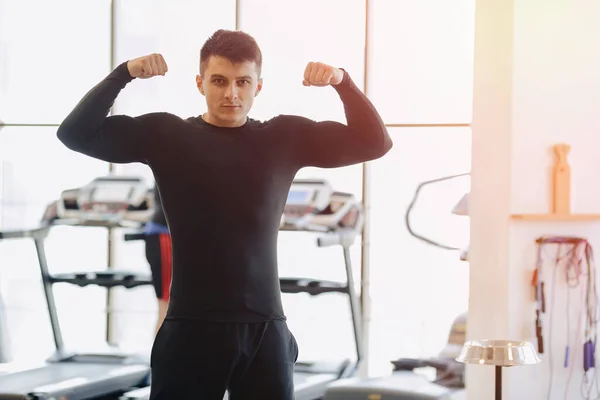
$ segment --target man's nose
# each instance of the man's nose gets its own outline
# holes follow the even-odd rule
[[[237,99],[239,90],[236,84],[231,84],[233,85],[229,85],[227,90],[226,93],[226,97],[229,99]]]

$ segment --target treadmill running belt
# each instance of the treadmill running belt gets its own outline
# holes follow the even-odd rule
[[[295,372],[294,374],[295,396],[296,400],[313,400],[323,396],[328,385],[337,379],[336,374],[317,374],[311,373]],[[148,400],[150,393],[150,386],[139,389],[124,394],[120,399],[123,400]],[[228,400],[228,395],[225,394],[224,400]]]
[[[295,394],[296,400],[311,400],[320,398],[325,394],[327,386],[337,379],[337,374],[329,374],[323,373],[319,374],[311,373],[295,372],[294,376]]]
[[[128,390],[143,383],[149,372],[148,366],[138,365],[117,366],[108,364],[102,364],[70,363],[64,363],[50,364],[39,368],[0,375],[0,400],[14,399],[16,395],[23,395],[33,394],[35,399],[48,399],[53,397],[68,396],[69,400],[80,400],[92,397]]]

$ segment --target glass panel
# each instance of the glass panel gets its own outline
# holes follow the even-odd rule
[[[365,1],[361,0],[338,0],[322,2],[314,0],[299,2],[274,2],[266,0],[242,0],[240,4],[240,28],[254,36],[262,50],[264,86],[250,115],[257,119],[266,120],[281,114],[295,114],[318,120],[345,121],[343,106],[333,88],[303,87],[302,80],[307,62],[318,61],[346,69],[358,87],[363,88],[364,77]],[[354,357],[354,341],[347,297],[342,295],[311,296],[284,295],[283,301],[289,324],[301,348],[300,359],[305,361],[325,358]],[[317,248],[316,243],[317,234],[305,233],[280,232],[278,247],[280,275],[345,281],[344,259],[341,248]],[[310,178],[327,179],[336,190],[350,192],[362,199],[362,165],[356,165],[347,168],[331,169],[305,168],[297,173],[297,178]],[[359,279],[361,249],[359,236],[351,250],[351,258],[357,283]],[[313,326],[325,327],[318,334]],[[335,29],[331,29],[332,20],[335,20]],[[306,28],[309,20],[311,29]],[[343,11],[343,18],[338,17]]]
[[[115,288],[112,293],[113,309],[112,314],[115,340],[124,348],[132,351],[143,352],[149,352],[154,339],[158,310],[156,296],[153,286],[149,285],[131,289]],[[115,230],[115,254],[118,266],[142,274],[150,274],[150,268],[145,257],[145,241],[123,241],[124,230]]]
[[[115,112],[136,115],[156,111],[171,112],[182,117],[197,116],[205,110],[204,99],[196,87],[195,78],[199,71],[199,51],[206,39],[217,29],[235,29],[235,0],[222,0],[218,1],[206,0],[193,1],[181,0],[172,1],[160,0],[127,0],[116,2],[116,35],[115,46],[117,63],[152,53],[162,53],[170,70],[165,76],[146,80],[135,80],[120,95],[115,104]]]
[[[114,106],[115,113],[133,115],[156,111],[171,112],[184,118],[201,114],[205,110],[204,99],[196,88],[195,77],[199,71],[199,51],[206,39],[217,29],[235,29],[236,0],[167,1],[163,0],[128,0],[116,2],[116,58],[118,63],[136,57],[156,52],[164,55],[170,71],[163,77],[146,80],[134,80],[119,96]],[[113,292],[114,339],[124,347],[140,351],[146,350],[152,345],[157,314],[156,296],[151,286],[127,290],[117,287]],[[123,232],[115,232],[115,265],[135,271],[149,273],[150,269],[146,261],[144,242],[123,242]],[[152,172],[145,164],[133,163],[116,166],[115,171],[120,175],[143,176],[151,186],[154,182]]]
[[[44,296],[38,260],[33,241],[29,239],[0,241],[0,279],[2,299],[6,309],[11,340],[15,350],[15,358],[22,360],[45,358],[54,350],[46,301]],[[106,290],[96,287],[81,288],[65,284],[58,284],[53,287],[65,345],[70,348],[81,346],[93,346],[105,342],[106,318]],[[107,232],[101,228],[56,227],[51,232],[45,244],[48,264],[51,273],[64,272],[102,270],[107,266]]]
[[[15,224],[34,224],[39,221],[46,205],[60,196],[61,191],[82,186],[97,176],[108,174],[108,167],[106,163],[72,151],[63,145],[56,137],[56,128],[50,127],[5,127],[0,132],[0,159],[2,163],[2,186],[0,195],[4,205],[20,206],[24,205],[40,207],[38,212],[31,208],[20,210],[17,219],[14,208],[10,213],[3,213],[3,226],[7,226]],[[31,214],[21,214],[26,212]]]
[[[355,340],[348,299],[346,295],[339,293],[331,293],[317,296],[311,296],[307,294],[282,294],[282,300],[284,308],[288,317],[287,324],[297,340],[299,348],[298,362],[307,362],[323,360],[349,360],[356,359]]]
[[[57,140],[55,128],[10,127],[0,130],[1,183],[1,229],[11,229],[34,226],[38,224],[46,206],[59,197],[62,190],[82,186],[98,175],[104,175],[107,171],[106,163],[89,158],[69,150]],[[53,348],[46,304],[42,289],[39,266],[34,246],[30,239],[0,241],[0,273],[3,300],[6,306],[11,335],[17,357],[28,359],[47,356]],[[83,289],[62,285],[55,285],[56,300],[66,346],[91,345],[105,341],[105,291],[98,288]],[[107,266],[107,236],[105,230],[98,228],[78,228],[56,227],[50,234],[46,243],[47,258],[51,272],[103,269]]]
[[[280,114],[296,114],[319,120],[344,120],[343,107],[336,92],[331,88],[304,87],[302,83],[304,71],[308,62],[317,61],[346,69],[359,87],[363,88],[364,72],[365,15],[365,0],[332,0],[328,1],[310,0],[300,2],[260,0],[242,0],[240,4],[240,27],[255,37],[263,53],[263,72],[264,84],[263,89],[257,98],[251,115],[258,119],[268,119]],[[331,29],[334,22],[336,29]],[[309,21],[310,29],[306,28]]]
[[[410,235],[405,224],[405,214],[417,187],[421,182],[470,171],[471,132],[469,128],[391,128],[390,133],[395,143],[394,148],[383,158],[373,163],[372,173],[371,274],[372,317],[371,352],[374,368],[389,369],[389,360],[400,357],[436,357],[445,346],[452,321],[460,314],[466,312],[468,303],[468,264],[459,260],[459,251],[451,251],[432,246],[417,239]],[[410,219],[413,231],[447,246],[461,248],[469,243],[469,219],[451,214],[453,207],[469,189],[469,176],[426,186],[421,190]]]
[[[84,2],[77,0],[46,1],[40,0],[24,0],[14,1],[0,0],[0,121],[7,123],[60,123],[89,88],[108,73],[110,66],[110,2],[102,0],[89,0]]]
[[[458,0],[454,1],[438,0],[403,1],[391,0],[371,0],[370,21],[368,76],[368,94],[387,124],[416,123],[470,123],[472,116],[472,95],[474,36],[474,0]]]
[[[280,114],[295,114],[318,120],[330,120],[345,121],[342,104],[332,88],[307,88],[302,85],[304,69],[309,61],[319,61],[346,69],[359,87],[363,87],[364,55],[365,2],[356,0],[340,0],[321,2],[314,0],[302,2],[273,2],[266,0],[242,0],[240,4],[240,28],[254,36],[262,50],[264,86],[250,115],[259,119],[268,119]],[[315,236],[309,234],[283,233],[279,235],[281,275],[310,276],[325,279],[344,279],[344,269],[321,268],[339,262],[337,249],[319,249],[314,246]],[[297,178],[317,178],[329,180],[336,190],[352,192],[362,200],[362,165],[355,165],[350,167],[335,169],[306,168],[297,173]],[[353,263],[360,268],[360,244],[353,248]],[[344,18],[336,21],[336,29],[331,31],[331,20],[343,10]],[[306,30],[306,23],[310,19],[311,29]],[[327,40],[323,40],[323,32],[327,32]]]

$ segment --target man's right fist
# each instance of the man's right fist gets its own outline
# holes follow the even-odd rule
[[[164,75],[168,70],[167,65],[162,55],[154,53],[152,54],[133,59],[127,62],[127,67],[130,75],[134,78],[144,79],[159,75]]]

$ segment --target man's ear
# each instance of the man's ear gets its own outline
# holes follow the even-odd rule
[[[262,89],[263,84],[263,80],[261,77],[258,81],[257,88],[255,92],[255,97],[259,94]]]
[[[198,89],[203,96],[204,94],[203,79],[201,75],[196,75],[196,84]]]

